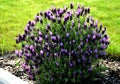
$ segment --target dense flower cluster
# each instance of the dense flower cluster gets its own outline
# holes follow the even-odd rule
[[[78,5],[77,9],[75,9],[73,4],[71,2],[70,7],[70,9],[65,6],[62,10],[62,8],[54,8],[54,7],[47,11],[38,13],[33,21],[29,21],[24,31],[24,34],[20,35],[19,34],[17,40],[16,38],[16,43],[22,43],[22,46],[21,50],[16,50],[15,52],[17,56],[24,58],[24,62],[23,67],[28,74],[30,79],[32,79],[45,83],[50,83],[54,82],[59,83],[76,82],[80,82],[80,78],[87,74],[88,75],[90,74],[93,69],[92,64],[96,60],[101,57],[105,57],[106,53],[105,51],[109,43],[109,39],[107,34],[106,33],[106,27],[103,27],[101,23],[99,26],[98,21],[93,20],[95,19],[89,15],[90,11],[90,8],[86,8],[83,6]]]

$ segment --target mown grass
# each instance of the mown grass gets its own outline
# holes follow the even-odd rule
[[[37,13],[41,10],[45,10],[50,8],[51,6],[62,7],[65,5],[67,5],[68,6],[71,1],[71,0],[0,0],[0,53],[2,53],[14,50],[20,47],[15,43],[15,38],[18,34],[23,32],[24,29],[26,24],[27,24],[28,20],[32,20]],[[107,31],[111,41],[110,45],[107,50],[108,54],[115,57],[120,57],[120,7],[119,0],[75,0],[71,2],[73,2],[76,6],[79,3],[85,6],[86,7],[90,7],[91,9],[91,15],[95,17],[95,19],[99,20],[101,22],[107,27]]]

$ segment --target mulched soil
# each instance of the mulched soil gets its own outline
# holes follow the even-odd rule
[[[99,77],[99,75],[96,81],[91,81],[88,79],[82,81],[82,84],[120,84],[120,61],[115,61],[114,59],[114,61],[106,59],[102,61],[101,60],[101,64],[106,66],[107,67],[109,68],[105,71],[101,73],[105,74],[105,77]],[[30,84],[35,84],[35,81],[29,80],[27,76],[27,75],[22,68],[22,67],[16,64],[19,63],[20,63],[20,65],[22,64],[22,61],[20,59],[16,58],[16,56],[14,54],[10,53],[8,54],[7,52],[7,54],[3,56],[5,57],[4,59],[1,55],[0,60],[0,68],[2,68],[10,72],[18,77],[23,80],[26,81]]]

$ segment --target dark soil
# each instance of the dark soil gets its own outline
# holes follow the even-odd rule
[[[105,66],[109,68],[105,71],[103,72],[101,72],[105,75],[104,77],[100,77],[99,75],[97,76],[95,81],[92,81],[88,79],[90,78],[86,79],[83,79],[81,84],[120,84],[120,61],[110,60],[106,59],[101,61],[101,65],[105,65]],[[29,80],[26,73],[24,71],[21,66],[22,62],[19,58],[15,58],[17,57],[13,54],[11,53],[8,54],[8,52],[5,56],[4,54],[4,59],[1,55],[0,60],[0,68],[2,68],[10,72],[23,80],[28,82],[30,84],[35,84],[35,81]]]

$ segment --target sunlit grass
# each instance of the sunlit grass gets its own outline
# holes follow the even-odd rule
[[[22,33],[28,20],[32,20],[37,13],[39,13],[40,10],[45,10],[50,8],[50,6],[62,7],[65,5],[67,5],[68,6],[71,1],[72,0],[0,0],[0,53],[14,50],[18,48],[20,48],[16,45],[15,41],[15,37],[19,34],[17,33]],[[108,36],[109,34],[111,43],[109,47],[108,48],[107,52],[112,56],[118,56],[120,57],[120,21],[120,9],[119,0],[75,0],[72,2],[76,5],[79,3],[85,6],[86,7],[90,7],[91,9],[91,15],[95,17],[95,19],[97,19],[104,24],[107,28]]]

